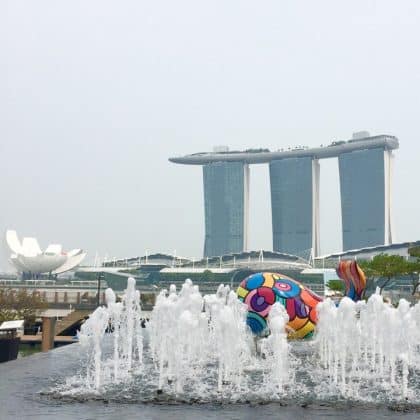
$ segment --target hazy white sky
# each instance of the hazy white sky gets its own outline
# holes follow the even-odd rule
[[[420,118],[420,2],[416,0],[288,1],[227,0],[207,2],[197,0],[111,1],[36,1],[2,0],[0,6],[0,232],[14,227],[20,235],[37,236],[43,247],[49,242],[61,242],[66,248],[79,247],[87,249],[92,260],[97,250],[100,255],[123,257],[157,251],[200,257],[203,249],[204,217],[201,168],[169,164],[168,156],[211,150],[214,145],[224,144],[236,149],[255,147],[281,148],[291,145],[315,146],[350,137],[353,131],[368,130],[373,134],[389,133],[400,138],[400,149],[396,151],[393,201],[396,241],[420,239],[418,181]],[[337,161],[329,160],[321,163],[321,247],[324,254],[341,248],[340,218]],[[251,249],[271,249],[271,216],[267,165],[251,167]],[[0,269],[7,269],[5,249],[0,258]]]

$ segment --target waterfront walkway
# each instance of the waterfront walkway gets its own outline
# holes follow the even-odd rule
[[[21,336],[20,341],[20,343],[27,344],[35,344],[39,343],[39,345],[42,341],[42,334],[38,334],[36,335],[25,335]],[[54,344],[67,344],[72,343],[78,341],[72,336],[55,336],[54,339]]]

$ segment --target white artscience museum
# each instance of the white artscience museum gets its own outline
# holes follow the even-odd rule
[[[50,273],[54,275],[68,271],[80,264],[87,254],[81,249],[76,249],[66,252],[62,251],[62,245],[58,244],[50,244],[43,252],[41,249],[36,238],[28,237],[24,237],[21,243],[15,230],[8,230],[6,233],[6,241],[12,253],[10,257],[10,261],[19,272],[35,274]]]

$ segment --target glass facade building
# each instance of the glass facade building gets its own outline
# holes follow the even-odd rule
[[[249,164],[269,164],[270,171],[273,245],[273,251],[297,255],[308,259],[320,255],[320,233],[319,210],[320,182],[320,159],[339,158],[343,250],[355,249],[392,243],[391,220],[391,190],[393,150],[398,149],[400,143],[396,137],[384,134],[373,136],[364,131],[353,133],[351,140],[335,141],[328,145],[310,148],[303,146],[273,151],[264,148],[229,151],[228,146],[217,147],[211,152],[201,152],[188,155],[169,158],[173,163],[203,166],[205,215],[205,233],[204,256],[209,257],[241,252],[247,249],[249,185]]]
[[[343,250],[357,249],[372,246],[387,244],[391,242],[390,221],[390,190],[390,152],[380,148],[366,150],[361,150],[340,154],[339,160],[340,185],[342,220]]]
[[[241,252],[246,249],[247,239],[248,211],[249,166],[241,162],[216,162],[203,166],[204,199],[205,215],[205,233],[204,256],[208,257]]]
[[[296,255],[303,255],[308,253],[313,246],[314,221],[314,205],[317,201],[316,193],[318,189],[314,187],[314,163],[311,157],[283,159],[270,162],[270,176],[272,211],[273,250]]]

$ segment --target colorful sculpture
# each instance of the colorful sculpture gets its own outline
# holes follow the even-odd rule
[[[366,287],[366,279],[365,275],[361,269],[354,260],[342,260],[339,264],[336,270],[338,277],[344,280],[345,286],[345,295],[355,301],[360,300]]]
[[[316,306],[323,299],[301,283],[282,274],[265,272],[251,275],[242,281],[237,290],[238,298],[248,305],[247,323],[254,334],[262,336],[269,334],[267,323],[267,317],[273,304],[279,301],[286,309],[290,319],[287,325],[289,338],[307,338],[313,335],[317,319]],[[344,280],[346,287],[346,296],[356,301],[360,299],[366,285],[366,280],[362,270],[357,265],[356,261],[342,261],[337,269],[338,276]]]

